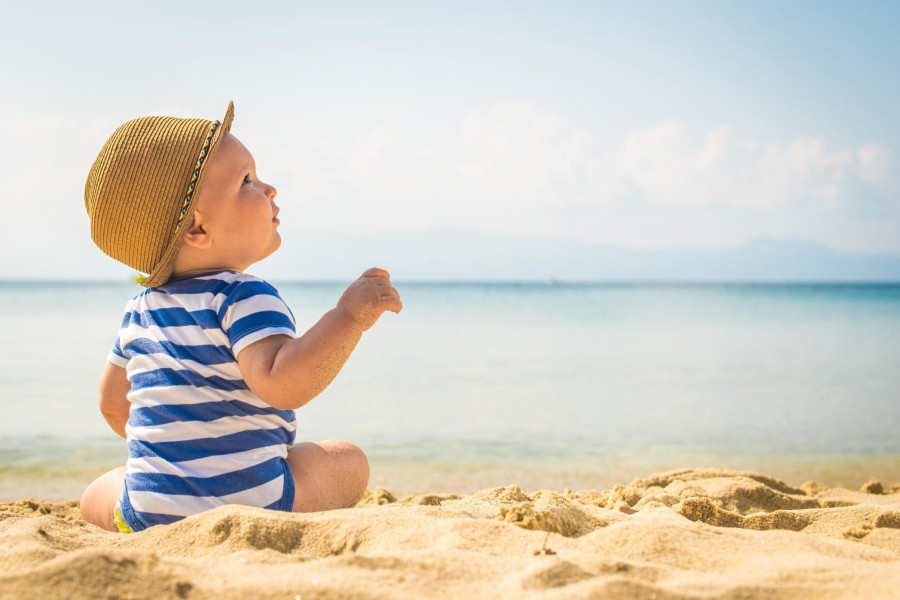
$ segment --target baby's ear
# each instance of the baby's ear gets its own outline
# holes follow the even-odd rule
[[[184,244],[193,247],[200,249],[210,248],[212,240],[203,227],[203,215],[199,210],[195,209],[189,226],[185,234],[184,240]]]

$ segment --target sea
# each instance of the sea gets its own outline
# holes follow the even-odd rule
[[[542,488],[602,489],[665,470],[695,467],[762,472],[798,486],[808,480],[854,488],[875,477],[886,485],[900,482],[900,284],[630,283],[395,283],[405,306],[400,314],[387,313],[367,332],[333,384],[298,412],[298,442],[347,438],[370,456],[370,488],[383,487],[396,493],[457,492],[517,484],[527,491]],[[25,498],[72,499],[97,475],[125,463],[126,443],[109,429],[97,408],[97,380],[114,340],[124,304],[141,289],[128,282],[0,282],[0,501]],[[346,284],[327,282],[274,282],[294,313],[301,333],[335,304]]]

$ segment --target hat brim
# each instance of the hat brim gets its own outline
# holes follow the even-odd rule
[[[229,101],[224,118],[212,137],[207,155],[201,166],[199,176],[191,199],[182,222],[189,226],[177,228],[157,266],[140,283],[145,287],[156,287],[164,284],[171,278],[174,268],[176,259],[184,241],[185,233],[189,228],[194,210],[204,181],[203,174],[217,152],[223,138],[230,130],[234,115],[234,106],[233,101]]]

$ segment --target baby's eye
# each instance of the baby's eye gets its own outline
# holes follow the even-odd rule
[[[242,185],[246,185],[251,183],[251,181],[249,177],[249,174],[248,174],[246,175],[245,175],[243,180]]]

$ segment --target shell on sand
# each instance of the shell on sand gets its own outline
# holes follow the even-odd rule
[[[374,489],[355,508],[313,514],[288,514],[241,506],[227,506],[129,536],[105,532],[81,520],[76,502],[53,503],[31,500],[0,504],[0,598],[289,598],[587,598],[900,598],[900,487],[869,483],[859,492],[808,483],[796,488],[764,474],[716,469],[685,469],[652,475],[605,491],[539,490],[528,494],[515,485],[484,490],[471,495],[431,494],[398,498],[386,490]]]

